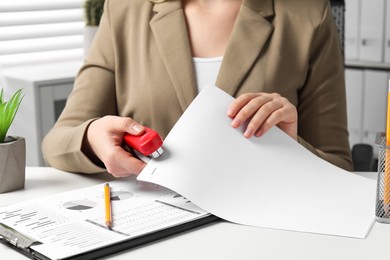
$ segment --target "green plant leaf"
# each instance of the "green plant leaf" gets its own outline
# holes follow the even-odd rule
[[[97,26],[100,24],[100,20],[104,9],[104,4],[105,0],[86,0],[84,4],[84,11],[85,21],[87,26]]]
[[[5,102],[2,100],[4,100],[4,96],[3,89],[1,89],[0,96],[0,104],[1,104]]]
[[[19,108],[19,107],[24,96],[23,95],[22,91],[24,90],[20,89],[13,94],[8,102],[4,101],[4,93],[3,88],[0,93],[0,143],[3,143],[5,139],[7,132],[11,125]]]

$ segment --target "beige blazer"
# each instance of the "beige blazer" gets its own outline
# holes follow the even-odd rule
[[[68,171],[89,173],[100,172],[106,170],[92,163],[81,151],[83,137],[86,129],[91,120],[107,115],[128,116],[143,124],[156,129],[164,138],[197,94],[191,51],[181,1],[175,0],[154,4],[146,0],[106,0],[104,14],[91,50],[77,76],[74,88],[58,121],[45,138],[42,145],[44,157],[49,165]],[[351,170],[351,155],[348,140],[343,60],[337,33],[328,0],[244,0],[236,22],[215,84],[234,97],[247,92],[278,92],[297,107],[299,119],[298,127],[299,143],[317,155],[342,168]]]

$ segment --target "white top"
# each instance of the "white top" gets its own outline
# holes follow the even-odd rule
[[[201,58],[197,57],[193,57],[193,61],[194,65],[196,78],[197,82],[197,87],[199,93],[202,90],[204,86],[209,85],[215,85],[216,80],[218,75],[223,58],[223,56],[219,56],[221,57]]]

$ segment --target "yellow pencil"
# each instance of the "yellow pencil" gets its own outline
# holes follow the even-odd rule
[[[387,210],[390,205],[390,147],[390,97],[390,79],[389,81],[389,86],[387,104],[387,115],[386,136],[386,145],[385,164],[384,185],[384,205]]]
[[[111,201],[110,191],[110,187],[108,183],[105,183],[104,188],[105,209],[105,223],[108,228],[112,228],[112,223],[113,225],[112,218]]]

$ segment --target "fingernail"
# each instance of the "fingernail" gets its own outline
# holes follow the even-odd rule
[[[240,122],[237,118],[233,120],[231,124],[233,127],[238,127],[240,124]]]
[[[234,114],[234,109],[230,108],[227,112],[228,117],[229,116],[233,116]]]
[[[257,131],[255,135],[256,137],[260,137],[261,136],[263,132],[261,128],[260,130]]]
[[[253,129],[248,129],[250,128],[246,129],[245,133],[244,134],[245,137],[247,138],[251,137],[253,131],[251,130]]]
[[[132,126],[132,128],[135,133],[139,133],[143,131],[143,127],[141,125],[135,124]]]

